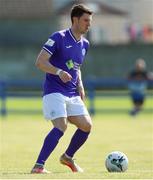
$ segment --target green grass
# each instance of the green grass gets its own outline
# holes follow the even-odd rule
[[[46,175],[33,175],[29,173],[34,164],[43,142],[44,137],[52,127],[50,122],[44,121],[42,115],[38,114],[34,115],[14,114],[9,113],[8,116],[0,121],[1,125],[1,142],[0,146],[1,151],[0,162],[0,178],[15,179],[152,179],[153,177],[153,113],[143,113],[143,112],[134,118],[130,117],[127,113],[117,114],[112,113],[106,114],[101,113],[93,117],[93,129],[91,135],[86,143],[75,156],[77,163],[86,171],[83,173],[73,173],[66,167],[59,163],[59,156],[63,153],[66,148],[75,129],[76,128],[70,124],[65,134],[62,138],[57,147],[46,163],[46,168],[53,173]],[[127,171],[123,173],[111,173],[107,172],[104,163],[108,153],[115,150],[123,151],[128,156],[129,162],[129,167]],[[7,103],[8,107],[14,109],[22,108],[23,109],[26,107],[36,109],[36,108],[41,109],[41,99],[27,100],[19,99],[21,100],[10,99]],[[96,107],[129,108],[131,107],[129,99],[123,98],[117,101],[113,99],[103,99],[103,101],[100,99],[96,100]],[[153,106],[150,99],[147,100],[144,108],[152,108]]]
[[[129,111],[132,107],[131,100],[128,96],[124,97],[114,96],[112,97],[97,97],[94,103],[94,104],[96,108],[102,110],[103,113],[106,110],[124,110]],[[26,99],[20,98],[9,98],[9,101],[7,98],[6,104],[8,111],[13,112],[27,110],[38,110],[41,112],[42,103],[41,98],[30,98]],[[148,110],[153,111],[153,97],[149,96],[145,102],[144,110]],[[89,108],[89,101],[87,98],[86,104]]]

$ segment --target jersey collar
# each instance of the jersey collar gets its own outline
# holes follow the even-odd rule
[[[80,40],[77,40],[73,34],[70,28],[69,30],[68,30],[70,35],[75,42],[78,43],[81,41],[82,37],[81,36]]]

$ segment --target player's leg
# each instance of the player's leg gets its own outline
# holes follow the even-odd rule
[[[142,98],[138,100],[135,104],[135,108],[138,112],[142,110],[142,108],[144,100]]]
[[[68,109],[68,121],[73,124],[76,125],[77,129],[73,136],[69,145],[67,149],[60,159],[61,163],[66,165],[70,167],[73,172],[81,172],[83,171],[72,159],[74,155],[86,141],[91,130],[92,124],[91,118],[90,117],[84,104],[80,98],[75,98],[77,99],[72,100],[72,104],[71,102],[70,105]]]
[[[75,153],[85,142],[86,141],[91,130],[92,124],[90,116],[71,116],[67,119],[73,124],[76,125],[77,129],[72,138],[68,148],[67,148],[66,152],[65,152],[68,156],[73,157]]]
[[[134,105],[133,109],[131,110],[130,114],[134,116],[138,114],[138,111],[139,113],[142,108],[144,101],[144,95],[139,93],[134,93],[132,96],[133,105]]]
[[[66,131],[67,125],[66,114],[66,110],[64,101],[61,97],[56,94],[52,94],[43,99],[44,107],[45,107],[44,110],[45,117],[47,117],[47,119],[52,119],[53,128],[48,134],[45,139],[39,155],[35,165],[31,172],[32,173],[46,173],[48,172],[44,169],[44,165],[46,161],[52,152],[55,148],[59,141],[59,139],[63,136],[65,129]]]
[[[59,119],[55,119],[53,122],[54,127],[52,129],[47,135],[44,140],[44,142],[40,152],[38,158],[34,167],[31,172],[32,173],[49,173],[48,171],[44,169],[44,166],[46,161],[50,155],[57,145],[59,141],[59,140],[63,135],[67,125],[66,124],[66,119],[62,118],[57,118]]]

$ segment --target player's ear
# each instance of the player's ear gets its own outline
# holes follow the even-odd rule
[[[77,22],[78,22],[78,17],[73,17],[73,24]]]

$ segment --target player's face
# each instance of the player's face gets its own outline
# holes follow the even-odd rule
[[[92,15],[90,15],[86,13],[84,13],[79,19],[78,17],[76,22],[77,28],[80,34],[86,34],[84,33],[88,32],[89,28],[91,24],[92,19]]]

